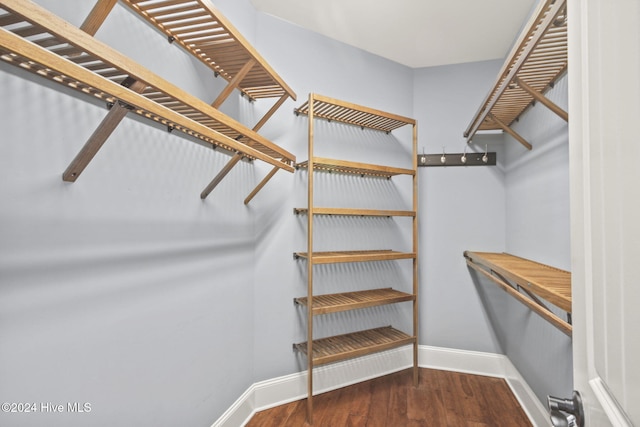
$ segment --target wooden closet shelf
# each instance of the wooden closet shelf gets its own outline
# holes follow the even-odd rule
[[[400,175],[415,175],[415,170],[363,163],[334,159],[315,157],[313,159],[313,168],[323,172],[354,174],[363,176],[367,176],[385,178],[389,179],[393,176]],[[295,167],[299,168],[309,168],[309,160],[298,163]]]
[[[567,45],[567,17],[566,0],[543,0],[517,41],[498,75],[497,80],[464,133],[469,141],[477,131],[488,130],[503,130],[511,134],[522,143],[531,147],[520,136],[512,133],[511,125],[533,101],[540,101],[567,121],[568,114],[547,99],[543,95],[566,70],[568,62]]]
[[[383,261],[390,260],[415,259],[415,253],[411,253],[388,250],[365,250],[363,251],[348,251],[314,252],[312,256],[312,262],[315,264],[328,264],[335,263],[358,262]],[[293,255],[297,258],[309,259],[307,252],[297,252]]]
[[[171,84],[72,25],[28,0],[0,0],[0,58],[9,63],[70,88],[95,97],[115,106],[163,124],[171,130],[176,129],[233,153],[237,153],[250,159],[259,159],[285,170],[294,171],[295,156],[209,105]],[[67,170],[65,180],[75,180],[80,171]],[[129,89],[130,84],[139,85],[139,90]]]
[[[416,123],[414,119],[392,114],[382,111],[335,99],[316,94],[312,94],[313,102],[313,116],[333,121],[336,121],[362,127],[386,132],[388,133],[396,129],[409,124],[414,126]],[[309,100],[302,105],[294,110],[297,115],[301,114],[305,115],[309,115]]]
[[[414,344],[417,339],[389,326],[319,339],[312,341],[312,361],[315,366],[366,355],[410,344]],[[293,347],[307,355],[307,342],[296,344]]]
[[[363,209],[341,208],[314,207],[313,210],[314,215],[325,215],[348,216],[360,216],[383,217],[403,216],[404,217],[415,217],[415,211],[395,210],[385,210]],[[294,208],[294,214],[308,214],[308,209],[306,208]]]
[[[570,324],[557,316],[536,297],[539,297],[551,303],[570,314],[572,309],[571,290],[571,273],[567,271],[505,253],[498,253],[465,251],[464,255],[468,265],[492,280],[509,293],[567,334],[571,336],[572,328]],[[520,289],[525,292],[526,296],[521,293]],[[516,286],[512,285],[508,282],[514,282]]]
[[[207,0],[121,0],[122,3],[130,8],[164,34],[171,41],[177,43],[196,58],[228,81],[238,80],[236,86],[241,92],[254,99],[288,96],[295,100],[297,95],[292,90],[232,24]]]
[[[365,308],[415,300],[415,296],[389,288],[376,289],[332,294],[318,295],[312,296],[312,311],[314,315],[318,315],[331,313]],[[308,297],[300,297],[293,300],[298,304],[308,306]]]

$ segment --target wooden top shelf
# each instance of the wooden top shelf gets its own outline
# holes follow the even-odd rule
[[[228,151],[240,153],[250,159],[259,159],[292,173],[295,156],[199,99],[185,92],[77,28],[28,0],[0,0],[0,59],[55,82],[110,103],[121,105],[141,116],[163,124],[172,129],[176,129]],[[145,84],[140,94],[121,84],[131,80]]]
[[[566,70],[568,62],[567,45],[567,21],[566,0],[543,0],[517,41],[498,75],[497,80],[464,133],[465,138],[470,139],[480,130],[504,130],[503,125],[510,126],[534,100],[533,94],[522,87],[520,81],[542,95]]]
[[[400,252],[389,250],[366,250],[364,251],[343,251],[321,252],[314,252],[312,258],[312,263],[317,264],[343,263],[350,262],[360,262],[381,261],[407,259],[414,259],[416,254],[412,253]],[[304,252],[298,252],[294,255],[299,258],[308,259],[308,253]]]
[[[242,35],[208,0],[121,0],[122,3],[130,8],[164,34],[172,41],[177,43],[196,58],[228,81],[234,80],[237,76],[241,76],[236,88],[253,99],[280,97],[287,95],[295,100],[297,95],[291,89]],[[251,61],[253,64],[245,76],[243,67]]]
[[[409,118],[335,99],[316,94],[311,94],[313,109],[313,116],[325,119],[386,132],[390,132],[405,125],[415,125],[416,123],[414,119]],[[308,115],[310,102],[308,99],[302,106],[294,110],[296,114]]]
[[[415,211],[393,210],[384,210],[362,209],[339,208],[314,207],[313,210],[314,215],[326,215],[349,216],[360,216],[383,217],[403,216],[406,217],[415,217]],[[294,208],[294,214],[307,214],[308,210],[307,208]]]
[[[389,288],[321,295],[313,295],[312,311],[314,315],[318,315],[384,305],[415,300],[415,296]],[[308,306],[308,297],[295,298],[295,302],[301,305]]]
[[[313,352],[312,359],[314,365],[320,365],[374,353],[414,343],[417,339],[389,326],[331,337],[313,340],[312,344]],[[306,354],[307,352],[307,342],[297,344],[293,344],[296,349]]]
[[[313,169],[318,171],[352,174],[366,176],[385,178],[390,178],[397,175],[415,175],[415,171],[411,169],[399,168],[370,164],[333,159],[317,157],[313,157]],[[295,165],[299,168],[308,168],[309,162],[305,161]]]

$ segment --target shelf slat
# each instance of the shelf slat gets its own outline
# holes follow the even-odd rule
[[[343,173],[386,178],[398,175],[415,175],[415,171],[412,169],[398,168],[380,165],[347,161],[343,160],[318,157],[313,157],[313,167],[319,171]],[[308,168],[308,160],[297,164],[296,167],[301,168]]]
[[[313,296],[313,304],[312,311],[314,315],[318,315],[384,305],[416,300],[414,295],[398,291],[391,288],[383,288],[370,290],[331,294],[319,295]],[[295,298],[295,302],[301,305],[308,306],[308,297]]]
[[[313,340],[312,344],[313,348],[313,365],[316,366],[361,356],[387,350],[405,345],[416,343],[416,338],[388,326],[336,336]],[[293,344],[296,349],[306,354],[307,350],[307,342],[297,344]]]
[[[315,264],[328,264],[335,263],[358,262],[383,261],[390,260],[412,259],[416,258],[414,253],[400,252],[389,250],[367,250],[363,251],[343,251],[321,252],[313,252],[312,261]],[[308,259],[308,253],[304,252],[295,252],[296,257]]]
[[[391,217],[395,216],[410,217],[415,217],[415,211],[399,210],[385,210],[363,209],[339,208],[313,207],[314,215],[326,215],[349,216],[360,216],[383,217]],[[294,208],[294,214],[307,214],[308,210],[307,208]]]

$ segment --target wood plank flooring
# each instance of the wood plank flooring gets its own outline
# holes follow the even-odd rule
[[[413,387],[410,369],[319,395],[314,397],[314,427],[320,427],[506,427],[527,427],[532,425],[506,383],[503,379],[421,368],[419,387]],[[310,426],[306,421],[306,401],[305,399],[256,413],[246,427],[275,427],[288,426],[295,427]]]

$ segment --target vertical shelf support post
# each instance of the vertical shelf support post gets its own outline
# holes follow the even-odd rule
[[[313,191],[314,185],[313,179],[314,165],[313,157],[314,149],[314,96],[310,93],[309,98],[308,127],[308,203],[307,220],[308,224],[307,229],[308,236],[307,241],[307,251],[308,255],[307,264],[307,278],[308,282],[307,291],[308,302],[307,309],[307,345],[308,375],[307,422],[313,426],[313,320],[313,231],[314,203]]]

